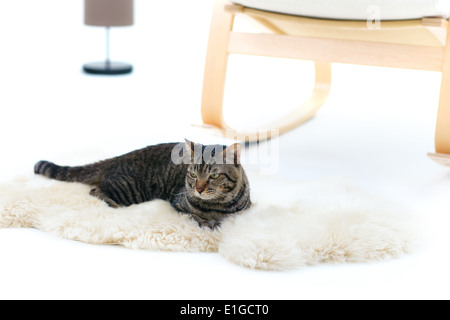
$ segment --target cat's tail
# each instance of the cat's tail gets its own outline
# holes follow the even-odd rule
[[[39,161],[34,167],[35,174],[43,175],[48,178],[60,181],[71,182],[78,182],[93,185],[97,183],[99,179],[99,174],[97,169],[93,166],[75,167],[63,166],[59,166],[51,162],[47,161]]]

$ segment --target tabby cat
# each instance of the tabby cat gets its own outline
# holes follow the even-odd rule
[[[88,165],[75,167],[59,166],[47,161],[41,161],[36,164],[34,169],[35,173],[60,181],[77,182],[92,186],[90,194],[104,201],[111,207],[115,208],[137,204],[157,199],[167,200],[179,212],[188,214],[202,226],[206,226],[212,229],[216,228],[224,218],[232,214],[248,209],[251,204],[249,182],[244,170],[240,163],[241,149],[239,143],[229,147],[219,145],[207,146],[186,141],[185,145],[174,143],[155,145],[114,158]]]

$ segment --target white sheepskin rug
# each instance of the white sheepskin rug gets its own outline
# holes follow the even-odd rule
[[[411,217],[396,206],[385,201],[374,198],[345,182],[333,179],[315,182],[290,182],[272,177],[251,177],[253,207],[246,212],[231,217],[223,223],[220,229],[213,231],[200,227],[186,215],[179,214],[173,210],[169,203],[162,201],[155,201],[127,208],[113,209],[101,201],[89,195],[89,187],[80,184],[56,182],[39,177],[20,178],[10,183],[0,185],[0,228],[35,228],[65,238],[96,244],[113,244],[135,249],[193,252],[217,252],[229,261],[248,268],[268,270],[287,270],[320,263],[356,263],[374,261],[397,257],[411,250],[414,237],[410,223]]]

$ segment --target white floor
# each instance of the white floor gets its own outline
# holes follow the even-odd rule
[[[118,247],[91,245],[60,239],[36,230],[0,229],[0,299],[37,298],[242,299],[450,299],[450,231],[450,168],[441,167],[427,158],[426,153],[432,151],[440,81],[437,73],[343,65],[333,65],[334,86],[327,104],[312,121],[280,138],[278,176],[311,180],[332,176],[346,177],[368,190],[400,203],[419,216],[423,241],[417,251],[400,259],[378,263],[355,265],[323,265],[287,272],[265,272],[249,270],[233,265],[216,254],[195,254],[134,251]],[[18,0],[0,2],[0,181],[4,182],[20,175],[30,175],[35,161],[46,159],[70,165],[118,155],[147,145],[186,138],[202,142],[222,140],[190,124],[201,124],[200,105],[204,60],[213,0],[136,1],[136,23],[135,27],[112,29],[112,57],[134,63],[135,71],[132,75],[112,78],[85,75],[80,71],[83,63],[104,58],[103,30],[82,25],[82,1]],[[296,107],[310,93],[313,68],[309,62],[233,56],[230,61],[226,103],[228,122],[236,126],[258,123]]]

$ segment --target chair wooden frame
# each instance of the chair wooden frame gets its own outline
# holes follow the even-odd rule
[[[266,132],[263,137],[268,138],[272,129],[276,129],[282,134],[309,120],[326,101],[331,87],[331,62],[434,71],[442,73],[441,91],[436,129],[436,153],[429,153],[430,157],[442,164],[450,166],[450,31],[448,20],[440,18],[426,18],[417,20],[397,21],[382,21],[380,27],[375,30],[365,21],[350,21],[317,19],[280,14],[253,9],[233,4],[226,0],[215,0],[214,10],[206,59],[202,101],[202,114],[203,122],[244,141],[258,141],[260,137],[257,132]],[[233,130],[225,122],[223,114],[223,103],[229,54],[240,54],[310,60],[315,62],[316,77],[314,89],[310,98],[295,111],[257,130],[246,132]],[[243,15],[259,23],[267,32],[261,33],[245,33],[233,31],[233,26],[236,15]]]

